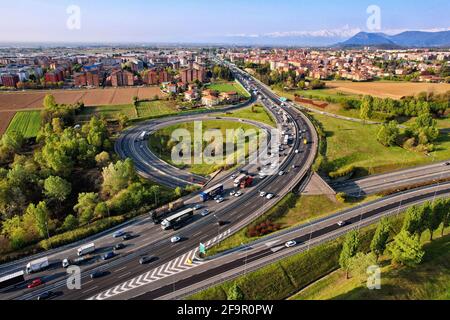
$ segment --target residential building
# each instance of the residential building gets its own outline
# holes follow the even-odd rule
[[[134,84],[134,77],[133,73],[130,72],[125,70],[114,70],[111,74],[110,79],[111,77],[111,85],[114,87],[129,86],[133,86]]]

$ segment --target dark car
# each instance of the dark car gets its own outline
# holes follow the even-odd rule
[[[51,291],[46,291],[48,292],[45,292],[37,297],[37,300],[47,300],[55,296],[55,293]]]
[[[91,279],[94,279],[99,278],[107,274],[106,273],[105,271],[94,271],[94,272],[90,274]]]
[[[139,261],[140,264],[142,265],[147,264],[154,261],[155,259],[156,258],[152,257],[144,256],[146,257],[142,257]]]
[[[121,250],[125,248],[125,245],[122,243],[120,243],[114,246],[114,251],[116,251]]]
[[[102,259],[106,261],[107,260],[111,259],[115,256],[114,252],[108,252],[104,254],[102,258]]]
[[[217,222],[218,226],[223,226],[227,223],[224,221],[219,221]]]
[[[126,234],[121,238],[125,241],[127,241],[132,239],[134,237],[130,234]]]

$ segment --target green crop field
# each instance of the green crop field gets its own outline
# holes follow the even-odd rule
[[[209,85],[208,85],[207,89],[215,90],[221,92],[230,92],[234,91],[244,97],[249,98],[250,96],[246,91],[239,83],[235,82],[217,82]]]
[[[12,131],[21,132],[25,138],[32,138],[36,137],[40,129],[41,121],[40,111],[21,111],[16,113],[14,117],[8,127],[7,132]]]
[[[158,100],[154,101],[147,101],[139,102],[136,108],[131,104],[91,107],[86,107],[78,118],[85,121],[89,120],[93,115],[101,115],[108,119],[115,119],[121,113],[125,114],[130,120],[134,119],[156,117],[167,115],[171,115],[177,113],[176,104],[174,101]]]
[[[121,113],[125,114],[129,119],[133,119],[137,117],[136,111],[133,105],[129,104],[125,105],[113,105],[109,106],[87,107],[85,108],[82,113],[79,117],[82,120],[88,121],[92,116],[97,115],[101,115],[108,119],[113,119],[117,117]]]
[[[172,101],[160,100],[155,100],[157,101],[140,102],[137,107],[138,117],[141,118],[154,117],[173,114],[178,112],[176,108],[176,104]]]

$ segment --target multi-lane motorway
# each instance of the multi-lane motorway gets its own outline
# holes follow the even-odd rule
[[[309,246],[344,232],[349,228],[372,222],[385,214],[392,214],[393,210],[402,211],[406,206],[435,197],[448,196],[449,190],[448,184],[424,188],[370,203],[322,220],[284,232],[236,250],[209,261],[200,261],[194,257],[200,241],[210,246],[239,230],[272,207],[281,197],[294,189],[308,173],[316,154],[317,146],[317,136],[310,121],[292,105],[282,104],[277,96],[268,88],[238,70],[234,70],[237,77],[249,91],[256,92],[250,101],[255,101],[257,96],[264,105],[274,116],[280,130],[290,127],[295,140],[281,158],[280,169],[286,174],[269,176],[264,179],[256,179],[254,186],[245,190],[241,198],[229,197],[221,205],[211,201],[204,204],[212,213],[206,218],[196,214],[193,222],[178,231],[163,231],[159,225],[154,225],[147,216],[138,218],[122,228],[136,237],[126,242],[126,248],[113,259],[105,262],[100,259],[100,254],[109,251],[119,240],[111,238],[113,230],[88,240],[95,241],[98,250],[90,263],[82,267],[82,287],[78,290],[68,290],[66,284],[66,274],[60,264],[62,259],[74,256],[79,243],[46,253],[53,264],[50,269],[37,275],[43,278],[45,285],[30,291],[23,286],[0,293],[0,299],[34,299],[44,292],[51,290],[59,293],[58,299],[131,299],[178,298],[186,294],[254,269],[286,255],[300,251]],[[161,119],[148,122],[126,131],[116,144],[116,150],[121,157],[132,157],[140,174],[169,186],[183,186],[190,183],[205,183],[204,178],[184,172],[161,161],[138,137],[143,130],[151,132],[168,125],[188,121],[214,119],[214,115],[189,114],[184,116]],[[0,266],[0,274],[14,271],[22,268],[32,258]],[[222,176],[218,182],[224,183],[227,195],[233,188],[230,174]],[[291,249],[284,249],[283,242],[292,239],[298,240],[299,246]],[[151,256],[157,258],[154,262],[141,266],[138,259],[143,256]],[[95,269],[107,272],[104,277],[93,280],[89,276]],[[257,177],[259,167],[249,163],[243,168]],[[342,229],[336,227],[336,219],[346,219],[351,225]],[[260,190],[277,195],[272,201],[258,195]],[[188,205],[198,204],[201,200],[195,195],[187,200]],[[172,244],[169,239],[176,234],[183,239],[180,243]],[[247,122],[267,130],[263,123]],[[303,137],[310,143],[303,146]],[[225,221],[225,225],[218,226],[218,221]],[[403,179],[400,174],[396,179]],[[286,115],[290,121],[285,122]]]
[[[59,299],[86,299],[151,270],[164,267],[163,271],[153,275],[157,278],[162,277],[176,273],[180,270],[192,267],[187,263],[193,256],[194,251],[200,241],[212,245],[214,241],[225,237],[241,228],[273,206],[281,197],[294,188],[307,173],[314,159],[317,145],[317,138],[310,122],[295,111],[286,109],[294,137],[294,142],[286,152],[286,156],[281,158],[280,169],[286,173],[281,176],[277,175],[269,176],[261,180],[257,180],[254,186],[244,191],[244,195],[239,198],[229,197],[223,204],[207,203],[207,207],[213,212],[209,217],[200,217],[196,214],[195,221],[177,232],[163,232],[160,227],[151,223],[149,219],[139,219],[125,230],[138,236],[127,243],[127,250],[108,262],[102,262],[98,256],[94,258],[92,264],[82,267],[82,288],[78,290],[67,290],[66,285],[66,274],[60,265],[60,261],[70,255],[74,255],[76,247],[74,246],[50,256],[53,267],[49,270],[36,276],[41,276],[45,282],[45,286],[29,292],[25,287],[12,290],[2,294],[2,298],[34,299],[44,292],[51,290],[59,293]],[[108,251],[119,240],[114,240],[109,233],[95,241],[98,248],[98,254]],[[281,127],[282,117],[275,111],[277,103],[267,101],[263,102],[273,114]],[[158,259],[150,265],[139,265],[139,256],[150,255]],[[104,270],[109,274],[100,279],[92,280],[89,276],[91,272],[98,269]],[[261,190],[275,194],[275,198],[270,200],[258,196]],[[170,238],[177,233],[184,241],[177,244],[170,244]],[[303,136],[312,143],[303,146],[298,134],[304,130]],[[225,187],[227,194],[232,188],[232,181],[228,180]],[[140,149],[138,141],[131,141],[125,145],[133,145]],[[198,115],[185,116],[184,121],[189,121]],[[256,168],[250,168],[250,174],[258,175]],[[193,204],[200,201],[197,196],[189,202]],[[227,223],[223,226],[218,226],[217,219]],[[11,268],[19,268],[21,262],[11,265]],[[302,150],[298,154],[293,152],[295,149]],[[143,152],[149,152],[143,146]]]
[[[423,183],[442,181],[446,179],[450,179],[450,162],[446,161],[428,165],[411,168],[385,174],[375,175],[364,178],[351,180],[344,183],[337,183],[331,186],[338,192],[344,192],[353,196],[363,196],[377,193],[386,189],[393,190],[400,189],[412,185],[419,185]]]

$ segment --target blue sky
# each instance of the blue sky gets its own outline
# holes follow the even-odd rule
[[[250,37],[263,36],[269,34],[284,37],[301,33],[305,36],[318,36],[328,31],[345,38],[350,33],[365,29],[368,16],[366,10],[369,5],[377,5],[381,8],[382,30],[391,33],[404,30],[425,30],[446,29],[450,28],[450,1],[446,0],[368,0],[324,0],[317,2],[310,0],[138,0],[121,1],[117,0],[20,0],[18,1],[1,1],[0,8],[2,15],[0,22],[0,41],[5,42],[40,41],[67,42],[211,42],[223,40],[231,36]],[[68,5],[78,5],[81,10],[81,30],[70,30],[65,26],[69,16],[66,12]]]

